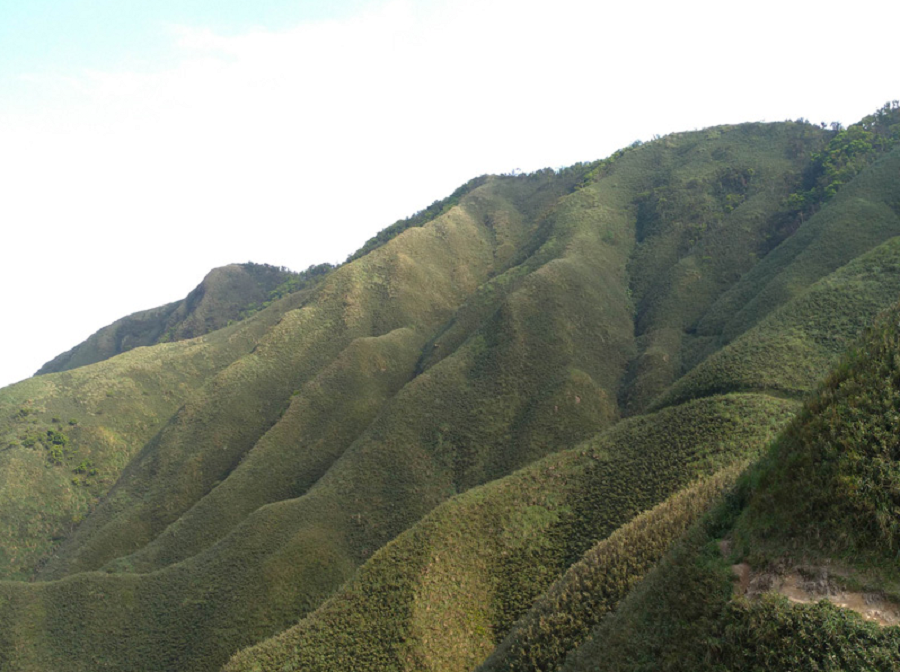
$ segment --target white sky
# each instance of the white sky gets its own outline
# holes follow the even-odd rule
[[[252,17],[225,30],[214,22],[147,22],[147,50],[136,40],[120,58],[113,49],[80,62],[75,48],[54,59],[49,45],[42,61],[0,50],[0,283],[4,320],[0,335],[0,386],[30,375],[45,362],[121,316],[184,297],[212,267],[253,260],[301,270],[313,263],[341,261],[379,230],[445,196],[469,178],[485,173],[556,167],[601,158],[637,139],[717,124],[799,118],[849,124],[900,95],[896,71],[896,35],[900,6],[887,2],[858,11],[844,3],[769,1],[750,3],[467,0],[356,2],[342,13],[253,29]],[[90,31],[75,21],[66,37],[75,45],[100,39],[102,22],[95,20]]]

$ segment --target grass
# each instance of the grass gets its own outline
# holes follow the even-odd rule
[[[631,521],[692,482],[755,454],[787,420],[860,327],[897,296],[896,155],[886,150],[857,166],[824,207],[805,198],[802,213],[792,204],[834,136],[806,123],[737,125],[669,136],[566,171],[479,178],[436,206],[385,232],[364,254],[278,297],[248,318],[189,340],[138,348],[99,363],[33,379],[0,391],[0,538],[6,578],[38,579],[37,583],[0,582],[0,659],[9,670],[216,669],[242,648],[233,669],[316,667],[472,669],[509,635],[503,659],[509,666],[557,665],[597,622],[592,619],[621,602],[696,511],[679,506],[660,509],[659,528]],[[594,576],[584,604],[565,587]],[[660,534],[660,544],[642,543],[651,528]]]
[[[727,343],[760,321],[772,311],[803,292],[816,281],[828,275],[853,259],[892,237],[900,234],[900,222],[896,204],[900,191],[894,176],[900,165],[900,153],[893,151],[863,171],[822,209],[806,222],[791,236],[758,263],[710,309],[710,314],[696,326],[699,334],[720,334]]]
[[[505,478],[471,490],[448,501],[374,555],[336,596],[287,632],[237,655],[226,670],[358,670],[403,669],[468,670],[479,663],[530,608],[533,602],[574,564],[574,575],[597,575],[596,557],[609,558],[610,550],[648,535],[677,534],[677,528],[702,508],[702,501],[721,487],[720,477],[610,537],[622,525],[700,475],[707,475],[755,453],[791,414],[792,404],[758,395],[708,399],[621,424],[578,447],[544,459]]]
[[[494,199],[502,210],[524,189],[520,183],[490,182],[470,196],[475,202],[448,212],[428,228],[412,228],[366,257],[329,273],[306,305],[289,312],[257,342],[254,351],[223,370],[172,419],[103,503],[41,571],[45,579],[99,567],[144,547],[233,473],[253,451],[260,457],[268,452],[255,446],[274,427],[293,415],[286,412],[296,390],[305,398],[304,389],[341,357],[354,342],[405,329],[411,330],[410,343],[437,329],[460,303],[493,270],[495,241],[527,238],[530,222],[522,215],[493,222],[489,231],[479,214]],[[389,450],[408,450],[400,440],[429,449],[448,418],[435,423],[430,408],[437,403],[446,403],[446,386],[442,392],[434,378],[448,380],[466,374],[458,369],[473,364],[478,350],[474,343],[464,354],[416,382],[416,387],[392,402],[394,412],[374,425],[363,445],[374,451],[383,443],[384,425],[391,426]],[[195,540],[173,533],[156,546],[169,545],[177,536],[184,549],[150,550],[139,559],[120,561],[116,566],[147,571],[201,549],[266,498],[244,502],[235,499],[228,510],[241,512],[221,516],[211,531],[200,521],[191,529],[203,532]],[[516,416],[493,419],[477,398],[460,401],[458,413],[478,416],[482,432],[505,435]],[[411,516],[429,502],[441,501],[455,490],[444,483],[444,458],[438,458],[439,473],[428,485],[429,497],[409,512]],[[345,432],[320,444],[325,453],[311,458],[327,465],[359,436]],[[586,403],[571,414],[590,418],[559,429],[581,437],[597,428],[595,404]],[[305,420],[313,434],[342,421],[320,404],[310,409]],[[278,452],[291,450],[297,437],[276,430],[266,443],[281,442],[263,463]],[[300,464],[294,495],[303,494],[302,480],[312,484],[324,469],[305,474]],[[366,399],[366,389],[355,384],[341,393],[356,391],[361,403],[377,413],[377,401]],[[501,463],[486,473],[475,473],[468,482],[480,482],[510,467]],[[566,370],[556,373],[562,395],[581,383],[571,383]],[[484,384],[485,405],[497,402],[495,380]],[[391,371],[395,386],[404,383],[403,365]],[[241,490],[225,486],[218,502]],[[377,535],[399,531],[396,522]],[[372,542],[355,542],[356,554]],[[528,398],[517,402],[523,410],[532,402]],[[457,479],[465,479],[459,462]],[[192,512],[188,519],[203,520]],[[355,427],[360,433],[366,422]]]
[[[79,524],[109,491],[141,446],[152,438],[185,399],[210,376],[241,354],[248,344],[237,337],[226,346],[214,351],[197,342],[161,346],[167,351],[164,358],[143,348],[113,361],[100,363],[91,368],[42,376],[5,388],[0,394],[0,576],[7,579],[27,579],[63,537]],[[53,442],[48,431],[65,437],[65,446]],[[78,468],[87,460],[91,465],[85,472]]]
[[[738,463],[694,484],[684,487],[662,503],[620,527],[610,536],[593,547],[556,582],[537,599],[528,613],[519,620],[478,670],[485,672],[496,670],[551,670],[560,668],[568,652],[581,644],[606,615],[610,613],[696,519],[703,514],[735,479],[742,465]]]
[[[865,622],[860,615],[825,602],[797,605],[778,595],[768,594],[757,600],[734,599],[730,563],[744,560],[759,568],[807,563],[834,568],[867,592],[896,594],[896,455],[897,435],[891,424],[900,407],[897,396],[898,307],[883,314],[849,352],[759,462],[741,480],[737,490],[686,537],[626,600],[618,612],[600,624],[586,643],[570,655],[562,669],[571,672],[587,670],[754,670],[758,669],[853,670],[893,669],[897,665],[900,629]],[[723,556],[718,544],[724,536],[733,540],[733,551]]]
[[[749,510],[737,525],[736,532],[742,546],[812,547],[822,553],[848,555],[856,562],[866,558],[893,566],[900,548],[900,459],[900,401],[897,353],[900,348],[899,309],[886,311],[866,332],[863,338],[843,358],[840,365],[825,381],[814,398],[776,444],[754,476]]]
[[[260,302],[271,292],[276,290],[283,284],[299,276],[284,269],[262,264],[246,263],[229,265],[212,270],[196,288],[183,300],[127,316],[98,331],[82,343],[46,363],[36,375],[63,371],[98,362],[138,347],[192,338],[212,332],[243,316],[248,303]]]
[[[900,293],[900,238],[892,238],[813,284],[803,293],[771,313],[753,328],[710,356],[670,387],[651,407],[659,407],[701,395],[743,390],[768,391],[798,398],[809,393],[837,362],[843,352],[880,311],[893,302]]]

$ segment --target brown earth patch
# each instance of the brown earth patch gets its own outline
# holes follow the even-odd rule
[[[857,612],[866,620],[885,626],[900,625],[900,604],[887,598],[883,593],[876,591],[856,591],[845,588],[840,580],[841,574],[828,567],[818,566],[793,566],[775,565],[765,570],[754,570],[746,563],[732,565],[731,569],[735,577],[735,595],[754,599],[767,592],[777,592],[795,603],[812,603],[825,599],[840,607]],[[723,557],[730,555],[733,546],[729,540],[721,540],[718,546]]]
[[[749,571],[747,586],[741,593],[752,599],[766,592],[776,592],[783,595],[795,603],[812,603],[825,599],[842,608],[849,609],[858,613],[866,620],[877,623],[882,626],[892,626],[900,624],[900,605],[886,598],[885,594],[875,591],[856,591],[845,588],[827,568],[803,566],[777,571]],[[741,576],[741,589],[744,582]]]

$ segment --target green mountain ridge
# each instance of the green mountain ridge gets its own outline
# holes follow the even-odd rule
[[[893,430],[898,412],[897,350],[900,345],[900,305],[886,311],[849,352],[759,462],[742,479],[737,489],[693,529],[625,601],[621,610],[595,628],[581,646],[574,648],[560,669],[572,672],[587,670],[727,670],[784,669],[809,670],[895,670],[900,649],[900,627],[877,625],[872,615],[835,606],[835,594],[845,590],[860,590],[871,605],[884,598],[895,610],[900,603],[900,579],[896,557],[898,518],[898,433]],[[777,585],[777,577],[797,570],[815,584],[827,586],[806,604],[793,604],[776,590],[753,599],[736,586],[731,563],[743,561]]]
[[[900,297],[900,110],[890,104],[847,130],[830,131],[802,122],[727,126],[676,134],[562,171],[477,178],[415,216],[392,225],[337,268],[313,267],[301,275],[253,264],[215,270],[187,300],[120,320],[46,366],[58,369],[0,390],[0,670],[471,670],[556,669],[580,659],[591,669],[609,625],[648,614],[643,585],[683,587],[660,576],[713,528],[704,515],[732,491],[740,470],[763,453],[862,330]],[[715,585],[726,603],[732,583],[727,566],[697,580]],[[634,648],[635,624],[614,636]],[[739,548],[751,559],[759,541]]]
[[[137,347],[154,345],[159,343],[194,338],[223,327],[240,316],[241,310],[256,302],[261,302],[272,291],[295,275],[283,269],[259,264],[248,263],[231,265],[214,269],[204,279],[185,299],[125,317],[102,329],[74,348],[46,363],[35,375],[58,372],[102,361]]]

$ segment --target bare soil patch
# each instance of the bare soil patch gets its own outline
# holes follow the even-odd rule
[[[840,576],[832,572],[829,568],[818,566],[803,566],[767,571],[753,571],[746,565],[735,565],[733,569],[740,579],[736,590],[752,599],[766,592],[778,592],[794,603],[812,603],[825,599],[842,608],[849,609],[858,613],[865,619],[883,626],[900,625],[900,605],[888,599],[883,593],[850,590],[840,584]]]

